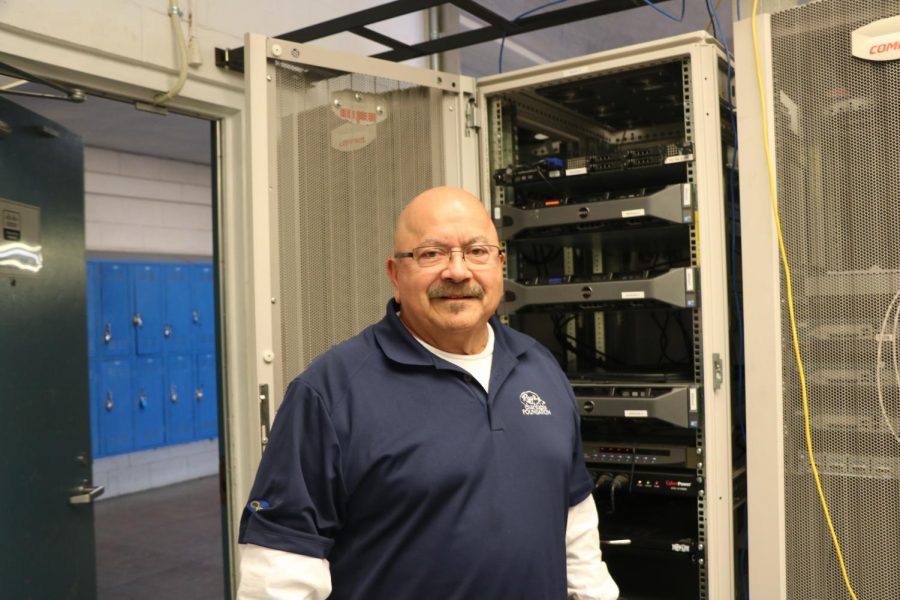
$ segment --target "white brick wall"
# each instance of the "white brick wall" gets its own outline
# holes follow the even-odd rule
[[[218,474],[219,470],[218,441],[214,439],[197,441],[187,444],[165,447],[139,452],[96,459],[93,464],[93,485],[103,485],[106,491],[98,500],[103,500],[122,495],[211,475]]]
[[[209,166],[182,162],[91,147],[85,147],[86,246],[88,251],[121,252],[146,254],[212,256],[211,170]]]

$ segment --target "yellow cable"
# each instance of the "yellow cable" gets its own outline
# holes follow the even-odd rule
[[[833,525],[815,459],[812,442],[808,396],[806,380],[800,349],[796,324],[790,272],[776,197],[774,167],[769,148],[765,93],[761,72],[757,30],[757,20],[758,0],[754,0],[751,18],[752,37],[756,72],[762,116],[762,124],[763,144],[768,172],[768,181],[771,201],[777,233],[781,259],[784,270],[791,330],[793,345],[801,386],[807,450],[820,501],[840,566],[845,585],[853,600],[858,600],[850,581],[837,535]]]

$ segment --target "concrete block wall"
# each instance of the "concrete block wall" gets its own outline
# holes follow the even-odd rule
[[[212,205],[211,168],[207,165],[195,164],[92,147],[85,147],[85,182],[86,248],[89,255],[154,257],[160,260],[209,259],[212,255]],[[219,468],[218,440],[205,440],[191,443],[96,459],[93,465],[93,483],[106,489],[100,500],[215,474]]]
[[[93,467],[93,485],[104,485],[105,491],[98,501],[206,476],[217,474],[219,469],[218,448],[218,440],[212,439],[103,458],[95,461]]]
[[[108,253],[167,255],[186,257],[212,257],[211,168],[207,165],[195,164],[90,147],[85,147],[85,182],[86,246],[89,254]]]

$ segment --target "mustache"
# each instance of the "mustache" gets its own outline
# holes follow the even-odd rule
[[[448,297],[472,297],[482,299],[485,294],[484,290],[480,285],[472,283],[472,284],[455,285],[444,282],[438,282],[429,288],[427,292],[429,299]]]

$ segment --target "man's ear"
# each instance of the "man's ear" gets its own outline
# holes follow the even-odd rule
[[[386,262],[386,268],[389,279],[390,279],[395,291],[394,298],[399,304],[400,302],[398,271],[399,267],[397,259],[393,257],[389,257]]]

